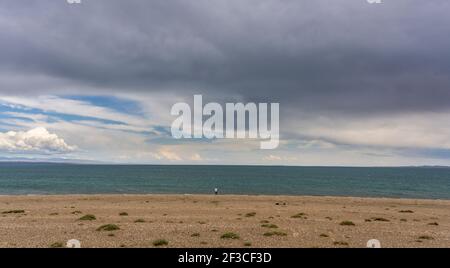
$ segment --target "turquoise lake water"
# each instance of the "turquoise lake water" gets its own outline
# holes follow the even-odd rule
[[[315,167],[229,166],[190,166],[90,165],[19,163],[0,163],[0,194],[78,194],[115,193],[119,194],[150,193],[212,194],[215,187],[219,189],[220,194],[256,194],[285,195],[321,195],[375,197],[427,198],[436,199],[450,199],[450,168],[403,167],[401,168]]]

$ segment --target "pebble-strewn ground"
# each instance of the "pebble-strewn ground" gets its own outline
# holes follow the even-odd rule
[[[54,247],[65,246],[67,239],[79,239],[83,247],[154,247],[155,240],[162,239],[161,246],[176,247],[365,247],[368,239],[380,239],[382,247],[450,247],[450,201],[432,200],[356,198],[330,197],[254,196],[221,195],[217,196],[203,195],[72,195],[68,196],[0,196],[0,247]],[[97,231],[99,227],[107,224],[115,224],[120,229],[109,231]],[[94,215],[94,220],[78,220],[85,215]]]

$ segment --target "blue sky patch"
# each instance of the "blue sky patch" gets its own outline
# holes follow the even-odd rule
[[[85,102],[95,106],[107,108],[118,112],[127,114],[141,116],[143,115],[142,110],[140,106],[137,102],[127,99],[120,98],[112,96],[85,96],[87,95],[79,96],[74,96],[76,95],[70,96],[65,95],[63,96],[58,96],[65,99],[74,100]]]

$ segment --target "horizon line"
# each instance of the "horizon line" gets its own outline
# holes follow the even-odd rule
[[[362,166],[354,165],[355,166],[347,165],[284,165],[250,164],[167,164],[137,163],[123,163],[95,162],[90,163],[88,162],[80,162],[72,161],[74,162],[40,161],[16,161],[0,160],[0,164],[12,163],[21,164],[47,164],[70,165],[83,165],[90,166],[88,165],[107,166],[231,166],[254,167],[311,167],[334,168],[450,168],[450,166],[440,165],[409,165],[387,166],[368,166],[360,165]]]

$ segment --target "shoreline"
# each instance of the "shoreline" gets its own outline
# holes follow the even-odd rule
[[[379,196],[381,197],[373,196],[356,196],[334,195],[300,195],[278,194],[219,194],[217,195],[205,193],[81,193],[59,194],[51,193],[49,194],[0,194],[0,198],[15,197],[58,197],[65,196],[69,197],[90,196],[107,196],[111,197],[118,196],[217,196],[240,197],[238,196],[247,197],[269,197],[271,198],[276,197],[299,198],[346,198],[367,199],[367,200],[371,199],[375,200],[379,199],[384,200],[428,201],[437,201],[450,202],[450,199],[434,198],[410,197],[399,197]]]
[[[84,247],[155,247],[152,242],[162,238],[168,242],[167,247],[365,247],[368,239],[379,239],[383,247],[450,247],[450,200],[358,197],[263,195],[218,195],[196,194],[80,194],[76,195],[0,195],[0,247],[48,247],[64,245],[68,239],[79,239]],[[115,224],[120,229],[111,231],[96,231],[101,225]],[[236,234],[236,239],[221,237],[228,233]],[[86,215],[95,216],[94,220],[79,220]]]

